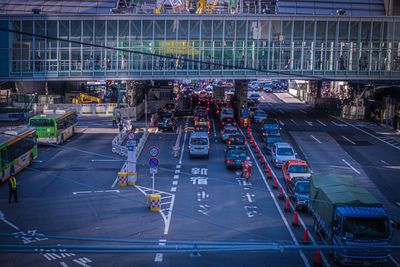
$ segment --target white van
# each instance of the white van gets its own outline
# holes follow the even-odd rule
[[[204,157],[208,158],[209,157],[210,143],[208,134],[204,132],[193,132],[190,137],[189,144],[189,156],[190,158],[195,157]]]

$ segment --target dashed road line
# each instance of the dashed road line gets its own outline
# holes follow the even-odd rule
[[[293,119],[289,120],[292,122],[297,126],[298,126],[298,123]]]
[[[383,160],[381,160],[379,161],[386,165],[390,165],[390,164]]]
[[[284,121],[279,120],[279,122],[282,126],[286,125],[282,122]]]
[[[179,174],[180,172],[179,168],[178,170],[177,168],[175,171],[176,174]]]
[[[344,159],[342,159],[343,162],[354,171],[358,174],[362,174],[360,172],[349,163]]]
[[[309,126],[313,126],[313,123],[310,121],[306,121],[305,119],[305,121]]]
[[[171,191],[170,189],[171,192],[176,192],[177,188],[175,187],[171,187]]]
[[[320,144],[322,144],[322,142],[318,139],[312,135],[309,136],[312,138]]]
[[[172,181],[173,186],[174,185],[177,185],[178,183],[178,181],[174,180],[176,181]]]
[[[319,120],[315,120],[323,126],[327,126],[327,125]]]
[[[215,123],[213,118],[212,121],[213,126],[213,130],[214,140],[216,144],[217,142],[217,137]]]
[[[356,143],[346,137],[342,135],[341,137],[350,143],[354,145],[356,145]]]
[[[176,165],[176,168],[179,169],[181,168],[181,165]]]
[[[174,175],[173,178],[175,179],[179,179],[179,175]]]
[[[301,109],[300,108],[300,112],[305,113],[303,114],[307,114],[307,112]]]

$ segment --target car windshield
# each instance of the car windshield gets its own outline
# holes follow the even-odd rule
[[[243,150],[232,150],[230,151],[229,152],[229,153],[228,157],[236,159],[245,159],[246,157],[247,156],[245,151]]]
[[[272,137],[268,137],[267,139],[267,143],[270,144],[276,143],[281,141],[281,138],[279,137],[275,137],[276,136]]]
[[[233,114],[233,110],[231,109],[225,109],[221,112],[224,114],[231,115]]]
[[[251,97],[259,97],[261,95],[257,94],[251,94]]]
[[[301,194],[305,194],[309,193],[309,182],[298,182],[296,185],[295,190],[296,192]]]
[[[364,218],[352,217],[348,217],[344,219],[344,225],[343,229],[344,236],[353,239],[361,239],[366,238],[364,239],[375,238],[386,238],[390,235],[389,227],[387,219],[383,217],[381,218]]]
[[[208,144],[207,139],[208,138],[200,137],[194,137],[192,138],[191,139],[191,144],[194,145],[206,145]]]
[[[47,127],[54,126],[54,124],[52,120],[44,119],[31,119],[29,123],[31,125],[29,126],[38,127]]]
[[[279,129],[279,125],[277,124],[264,124],[263,129],[266,130],[277,130]]]
[[[277,149],[277,153],[278,155],[287,156],[293,156],[294,154],[293,149],[288,147],[283,147],[285,148],[279,148]]]
[[[292,173],[309,173],[309,170],[307,166],[303,165],[291,165],[289,168],[289,172]]]

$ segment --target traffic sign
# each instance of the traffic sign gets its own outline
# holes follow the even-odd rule
[[[159,164],[159,160],[156,158],[150,158],[148,162],[151,169],[152,168],[157,168]]]
[[[150,174],[157,174],[158,169],[156,168],[150,168]]]
[[[157,157],[159,154],[159,148],[158,148],[154,146],[152,146],[151,148],[150,146],[149,153],[151,157]]]
[[[129,131],[131,132],[128,132],[127,137],[128,140],[135,140],[135,133],[133,131]]]
[[[128,147],[132,146],[132,147],[136,146],[137,143],[136,140],[127,140],[127,145]]]
[[[243,108],[242,110],[242,114],[243,118],[248,118],[248,114],[249,112],[248,108]]]

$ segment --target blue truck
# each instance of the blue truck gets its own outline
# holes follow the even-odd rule
[[[393,224],[389,219],[388,215],[380,202],[365,189],[355,184],[351,176],[321,175],[315,175],[311,177],[309,195],[309,209],[314,219],[314,227],[315,231],[326,243],[337,246],[333,251],[333,256],[336,261],[343,265],[372,266],[381,266],[387,262],[391,251],[387,248],[391,240],[393,231]]]

